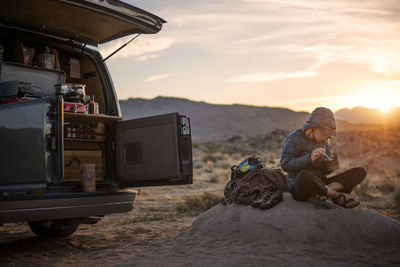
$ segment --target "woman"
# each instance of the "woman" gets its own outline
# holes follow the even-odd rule
[[[289,134],[284,141],[280,164],[283,170],[287,172],[287,181],[289,190],[295,200],[305,201],[312,197],[324,201],[330,197],[334,203],[345,208],[354,208],[361,203],[357,200],[348,195],[356,185],[362,182],[367,173],[365,169],[360,167],[351,169],[329,178],[326,177],[329,173],[326,167],[326,160],[330,158],[331,154],[329,140],[331,137],[336,135],[336,125],[334,116],[331,110],[323,107],[317,107],[310,115],[308,119],[301,129],[298,129]]]

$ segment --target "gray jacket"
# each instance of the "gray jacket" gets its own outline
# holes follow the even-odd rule
[[[325,150],[327,155],[331,157],[331,153],[329,141],[319,142],[307,138],[304,133],[305,130],[312,127],[328,127],[336,129],[335,120],[333,114],[329,109],[323,108],[316,108],[311,114],[306,122],[301,129],[297,129],[289,134],[284,141],[283,146],[280,163],[283,170],[287,172],[287,177],[288,189],[291,190],[295,183],[295,176],[302,170],[313,170],[322,175],[326,175],[330,173],[325,170],[322,157],[320,157],[313,163],[311,159],[311,154],[313,150],[319,147],[323,147]]]

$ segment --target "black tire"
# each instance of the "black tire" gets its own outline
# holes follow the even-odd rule
[[[69,236],[75,232],[79,226],[79,223],[76,222],[70,219],[60,219],[62,220],[40,221],[34,221],[28,222],[28,224],[31,229],[37,236],[42,237],[65,237]]]

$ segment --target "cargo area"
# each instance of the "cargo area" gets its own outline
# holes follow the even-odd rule
[[[120,188],[185,184],[192,183],[192,163],[190,118],[176,113],[172,113],[123,121],[120,114],[118,100],[106,67],[98,51],[90,47],[71,45],[67,41],[57,42],[49,38],[37,39],[27,38],[23,40],[9,37],[5,31],[0,37],[0,137],[0,168],[2,172],[0,179],[0,193],[11,194],[39,194],[53,192],[114,192]]]
[[[61,146],[64,160],[63,176],[51,175],[57,171],[46,170],[46,184],[60,185],[67,184],[79,186],[81,182],[81,165],[93,165],[96,183],[103,182],[107,172],[106,168],[107,156],[106,152],[107,128],[110,123],[117,120],[122,120],[120,116],[107,115],[103,85],[92,59],[83,53],[72,53],[62,49],[27,41],[11,39],[0,37],[0,114],[14,114],[11,106],[57,96],[62,96],[62,142]],[[55,118],[53,124],[45,127],[44,134],[46,138],[52,134],[58,126]],[[60,157],[48,155],[44,163],[55,163]],[[55,140],[49,138],[46,142],[46,154],[52,154],[47,151]],[[2,111],[6,104],[8,111]],[[47,109],[52,110],[52,106]],[[0,181],[1,185],[5,181]],[[31,189],[35,189],[34,185]]]

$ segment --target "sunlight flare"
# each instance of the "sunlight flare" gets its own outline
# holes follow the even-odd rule
[[[344,96],[343,104],[348,107],[352,108],[356,106],[361,106],[378,109],[383,112],[388,112],[395,107],[400,106],[400,90],[388,89],[370,89],[366,90],[360,91]]]

